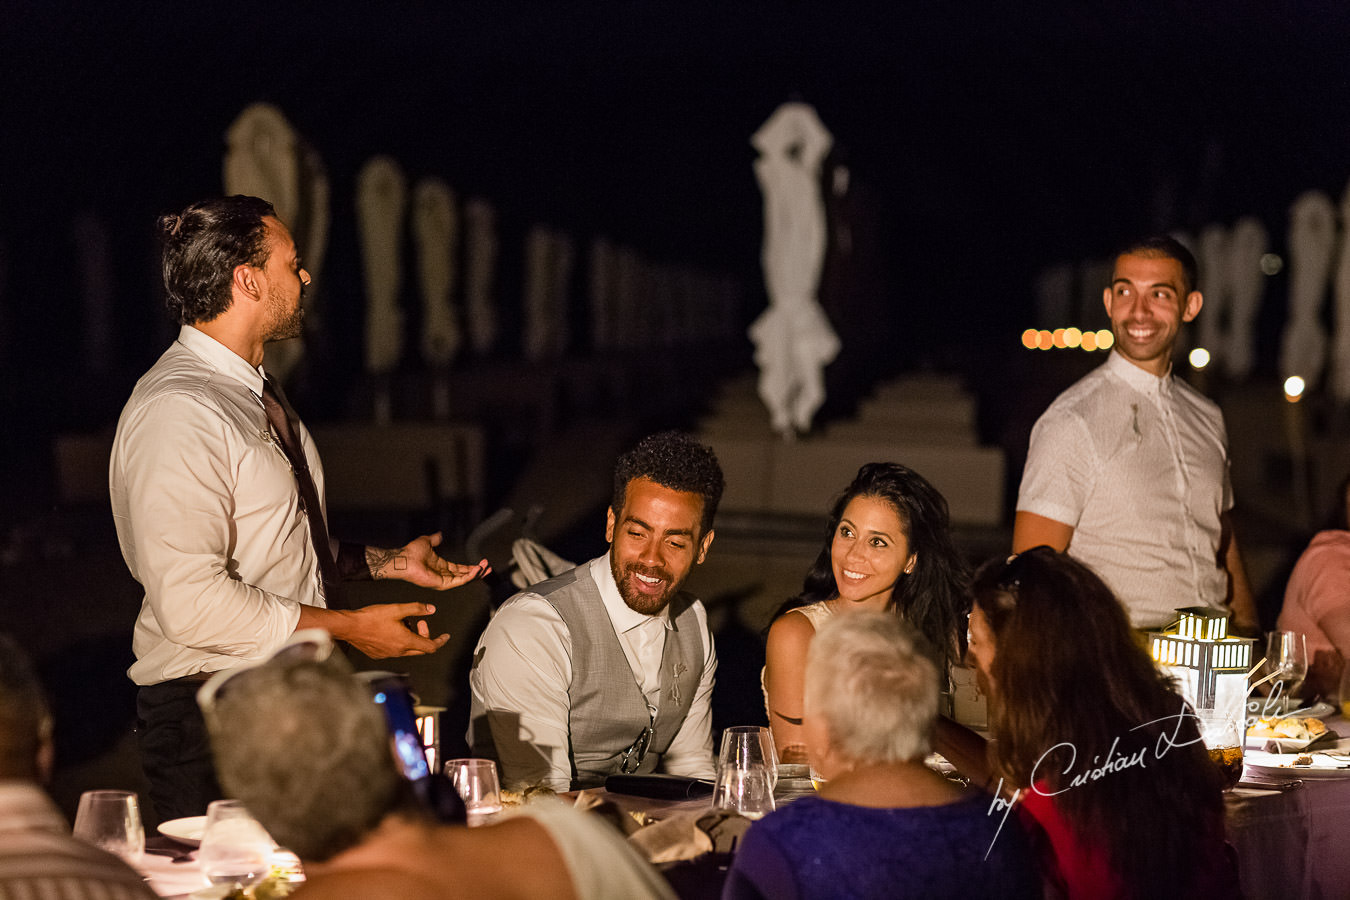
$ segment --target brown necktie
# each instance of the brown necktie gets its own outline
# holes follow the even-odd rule
[[[279,386],[268,375],[264,383],[262,398],[267,417],[291,466],[297,485],[302,507],[308,519],[311,539],[318,559],[325,592],[326,603],[331,608],[338,608],[338,585],[340,577],[330,544],[329,537],[315,485],[298,434],[295,418]]]

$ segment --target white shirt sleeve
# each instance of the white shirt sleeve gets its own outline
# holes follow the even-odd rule
[[[1053,407],[1037,421],[1032,432],[1016,505],[1016,510],[1033,513],[1076,528],[1081,517],[1097,475],[1097,469],[1091,434],[1081,419]]]
[[[232,426],[211,410],[186,395],[168,394],[150,401],[139,413],[133,434],[115,448],[113,463],[122,477],[115,487],[126,506],[134,575],[145,589],[146,601],[166,639],[178,645],[243,659],[258,658],[282,643],[293,632],[300,615],[298,600],[271,593],[241,580],[231,566],[230,549],[241,537],[234,532],[237,471],[232,467],[231,442],[236,440]],[[294,492],[293,486],[282,483],[281,488]]]
[[[700,602],[694,608],[705,648],[705,660],[698,687],[686,718],[671,743],[662,761],[662,767],[666,773],[709,779],[715,778],[716,772],[712,743],[711,698],[715,682],[717,660],[712,635],[708,628],[705,609]]]
[[[571,789],[568,686],[571,681],[571,645],[568,630],[553,606],[539,595],[526,593],[514,597],[498,610],[479,639],[469,681],[473,696],[485,711],[498,758],[503,785],[514,789],[522,785],[541,784],[561,793]]]

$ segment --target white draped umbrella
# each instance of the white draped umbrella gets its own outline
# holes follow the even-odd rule
[[[617,263],[614,247],[608,239],[602,236],[594,239],[591,246],[589,288],[592,336],[592,345],[597,351],[613,347],[615,326],[613,310]]]
[[[1321,377],[1325,360],[1327,338],[1320,320],[1336,239],[1335,211],[1330,199],[1317,190],[1301,194],[1291,207],[1290,251],[1291,255],[1290,314],[1282,340],[1280,361],[1281,377],[1301,376],[1310,387]]]
[[[1198,334],[1197,345],[1210,352],[1212,362],[1216,364],[1226,357],[1227,346],[1226,311],[1230,298],[1229,271],[1229,234],[1226,227],[1216,222],[1201,228],[1197,255],[1200,271],[1199,285],[1203,295],[1203,311],[1194,326]]]
[[[407,198],[406,180],[396,161],[386,156],[377,156],[368,161],[359,172],[357,180],[357,206],[367,300],[365,358],[365,366],[370,375],[385,376],[396,368],[403,348],[403,313],[398,303],[401,280],[400,251]],[[385,393],[377,398],[376,419],[382,421],[391,419],[390,398]]]
[[[421,332],[421,349],[424,358],[437,372],[433,385],[433,414],[438,419],[449,418],[449,387],[446,372],[462,344],[462,337],[451,299],[455,277],[454,256],[458,235],[458,223],[453,192],[442,180],[427,178],[419,182],[413,192],[412,226],[418,251],[418,266],[423,298],[423,312]]]
[[[550,352],[553,357],[560,357],[564,355],[570,342],[570,288],[575,262],[575,243],[569,235],[559,230],[551,232],[551,241],[548,290],[549,302],[548,312],[551,325]]]
[[[764,196],[764,237],[762,260],[769,307],[750,327],[749,334],[756,347],[755,360],[760,369],[759,394],[771,413],[772,427],[786,438],[809,430],[812,418],[825,398],[823,369],[838,353],[839,341],[816,298],[826,244],[826,214],[820,190],[820,164],[833,141],[811,106],[799,102],[780,105],[750,141],[761,154],[754,167]]]
[[[551,263],[552,239],[548,230],[542,225],[536,224],[530,228],[526,236],[525,257],[525,278],[523,302],[524,328],[522,346],[525,357],[533,362],[539,362],[549,356],[551,339],[548,331],[552,323],[549,309],[551,281],[549,270]]]
[[[496,212],[488,201],[474,197],[465,204],[466,232],[466,273],[465,298],[470,337],[475,353],[481,356],[489,354],[495,344],[498,334],[498,320],[493,298],[495,271],[498,249],[498,240],[496,228]]]
[[[428,178],[419,182],[413,192],[412,222],[415,242],[418,249],[418,268],[424,305],[421,332],[421,348],[424,358],[434,366],[446,367],[452,362],[462,343],[462,336],[451,300],[455,279],[454,256],[458,235],[458,224],[453,191],[440,179]]]
[[[228,146],[223,165],[223,182],[226,195],[243,194],[268,200],[273,206],[279,218],[293,229],[297,229],[300,212],[300,172],[297,154],[298,137],[280,109],[267,103],[254,103],[244,109],[225,133]],[[269,373],[285,383],[303,354],[303,337],[271,344],[266,350],[266,366]],[[298,241],[303,233],[297,230],[293,232]],[[300,249],[303,256],[308,250],[302,245]]]
[[[1260,265],[1268,245],[1267,231],[1259,220],[1249,215],[1240,219],[1232,228],[1228,245],[1227,275],[1230,297],[1227,336],[1223,357],[1224,371],[1231,379],[1244,380],[1249,376],[1254,364],[1254,325],[1264,292],[1266,277]],[[1208,315],[1208,300],[1206,295],[1206,315]]]

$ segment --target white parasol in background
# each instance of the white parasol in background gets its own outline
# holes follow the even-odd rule
[[[279,218],[289,227],[298,244],[303,236],[300,226],[300,172],[297,154],[298,137],[280,109],[268,103],[254,103],[245,108],[226,131],[227,148],[223,164],[223,184],[226,195],[242,194],[265,199],[272,204]],[[266,369],[274,377],[285,383],[304,353],[303,336],[269,344],[266,350]],[[300,250],[302,257],[309,251],[301,243]]]
[[[465,203],[466,237],[465,257],[466,263],[465,302],[470,340],[476,355],[485,356],[494,348],[498,334],[498,321],[493,299],[495,272],[498,250],[498,240],[496,227],[497,213],[488,200],[473,197]]]
[[[396,368],[403,348],[403,313],[398,301],[401,284],[400,250],[407,199],[406,179],[396,162],[388,156],[375,156],[362,167],[357,178],[357,209],[367,303],[365,326],[365,366],[368,373],[377,376],[386,376]],[[375,417],[378,422],[386,423],[392,419],[391,399],[387,387],[377,392]]]
[[[436,418],[443,419],[449,416],[448,385],[444,375],[462,345],[462,335],[451,300],[455,278],[455,252],[458,236],[458,222],[454,192],[441,179],[425,178],[414,187],[412,205],[412,229],[418,253],[418,270],[423,302],[421,330],[421,349],[423,357],[438,373],[433,392],[433,410]]]
[[[1295,200],[1290,212],[1291,222],[1289,242],[1291,261],[1291,274],[1289,296],[1290,313],[1281,344],[1280,377],[1301,376],[1309,387],[1316,385],[1322,374],[1325,360],[1327,339],[1320,320],[1335,244],[1336,232],[1335,211],[1330,199],[1319,191],[1307,191]]]
[[[759,393],[770,412],[773,429],[787,438],[809,430],[813,416],[825,399],[823,368],[839,353],[839,340],[816,299],[826,245],[826,214],[820,188],[820,164],[832,145],[832,137],[810,105],[791,101],[779,107],[751,139],[761,155],[753,165],[764,196],[764,236],[762,263],[770,306],[750,327],[749,334],[756,347],[755,360],[760,369]]]

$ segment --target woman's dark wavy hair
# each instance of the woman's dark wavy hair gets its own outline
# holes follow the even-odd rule
[[[996,649],[991,673],[996,695],[990,699],[991,764],[1007,783],[1021,788],[1042,780],[1059,793],[1054,802],[1081,840],[1102,847],[1130,897],[1161,896],[1160,889],[1191,897],[1200,866],[1213,861],[1202,841],[1221,831],[1224,812],[1222,775],[1206,754],[1193,716],[1178,717],[1188,708],[1171,680],[1162,674],[1136,641],[1123,607],[1102,580],[1086,566],[1047,547],[1039,547],[1008,559],[991,561],[978,569],[973,584],[974,601],[992,628]],[[1101,764],[1115,741],[1114,760],[1141,753],[1145,762],[1073,787],[1072,778]]]
[[[269,255],[264,217],[276,216],[272,203],[254,197],[236,195],[194,203],[177,215],[162,215],[157,222],[157,231],[162,247],[162,271],[166,294],[166,308],[178,324],[193,324],[211,321],[228,309],[232,300],[231,282],[235,268],[242,264],[263,266]]]
[[[888,503],[897,513],[915,560],[914,572],[901,575],[892,592],[893,609],[916,628],[939,653],[944,682],[949,662],[959,661],[964,650],[964,618],[970,604],[967,597],[968,569],[951,538],[947,500],[920,474],[898,463],[873,463],[862,465],[855,478],[836,499],[831,509],[822,549],[805,577],[801,593],[781,606],[774,619],[790,610],[833,598],[838,592],[831,561],[832,542],[848,503],[858,497],[874,497]]]

